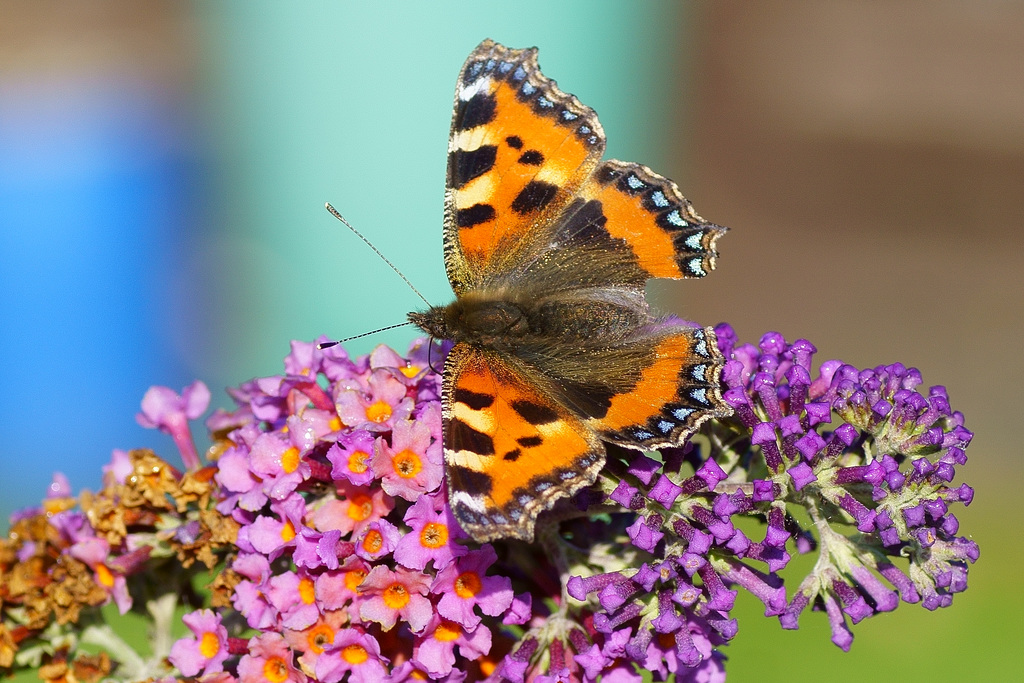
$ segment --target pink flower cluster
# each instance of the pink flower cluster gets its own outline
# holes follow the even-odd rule
[[[457,542],[465,536],[448,512],[444,491],[438,375],[429,371],[429,360],[444,358],[439,348],[419,340],[406,360],[385,346],[353,362],[339,346],[320,351],[315,343],[293,342],[284,376],[256,379],[231,392],[238,406],[233,412],[216,412],[207,423],[215,434],[224,434],[215,479],[221,488],[217,511],[238,523],[237,551],[228,564],[235,580],[231,603],[247,626],[258,633],[247,640],[230,638],[223,624],[231,611],[197,610],[184,618],[192,634],[176,642],[169,658],[182,674],[215,680],[270,681],[348,681],[463,680],[467,663],[490,654],[496,618],[508,612],[514,599],[509,577],[487,575],[498,556],[489,544],[475,550]],[[240,655],[232,674],[224,670],[229,654]],[[517,614],[513,618],[521,624],[530,614]]]

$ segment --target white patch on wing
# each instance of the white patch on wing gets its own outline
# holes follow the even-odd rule
[[[480,514],[488,514],[485,504],[482,498],[476,497],[469,493],[464,491],[451,491],[450,494],[451,501],[453,505],[460,502],[468,508]]]
[[[458,98],[463,101],[467,101],[479,93],[484,92],[490,92],[492,88],[492,80],[490,76],[484,76],[477,79],[470,83],[460,84]]]

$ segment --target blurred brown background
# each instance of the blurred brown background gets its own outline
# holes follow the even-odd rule
[[[1024,631],[1021,591],[1016,586],[1022,560],[1019,500],[1024,479],[1018,436],[1022,410],[1024,294],[1024,3],[872,2],[710,2],[697,5],[692,92],[695,128],[675,132],[675,143],[688,160],[680,185],[704,217],[733,228],[720,242],[719,270],[701,283],[682,283],[667,290],[683,311],[704,322],[730,321],[749,342],[770,329],[814,341],[819,361],[835,357],[862,367],[898,361],[920,368],[926,385],[944,384],[975,435],[961,478],[976,487],[976,503],[955,513],[982,549],[968,592],[941,614],[898,614],[860,630],[850,657],[828,657],[832,681],[856,675],[852,669],[909,665],[889,647],[909,632],[915,637],[903,645],[935,649],[929,680],[995,680],[976,670],[978,659],[1001,663],[1017,677],[1024,659],[1016,643]],[[801,635],[780,634],[768,645],[761,623],[746,621],[730,672],[742,680],[772,680],[793,656],[810,652]],[[910,666],[906,680],[924,680],[925,672]]]
[[[862,367],[898,361],[921,368],[926,384],[943,383],[977,435],[972,447],[971,478],[990,475],[992,484],[1023,484],[1013,429],[1019,422],[1024,362],[1018,349],[1024,324],[1024,3],[716,2],[699,5],[693,82],[694,129],[675,133],[690,160],[680,184],[703,216],[733,228],[720,242],[719,270],[698,285],[699,295],[691,296],[691,282],[678,285],[684,311],[701,321],[729,320],[751,342],[769,328],[814,341],[821,360],[836,357]]]

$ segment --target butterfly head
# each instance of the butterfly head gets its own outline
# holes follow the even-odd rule
[[[525,307],[507,298],[482,296],[470,294],[459,298],[447,306],[436,306],[422,312],[411,312],[407,319],[435,338],[451,340],[457,343],[466,343],[476,346],[490,346],[502,340],[527,338],[532,332],[529,315]]]

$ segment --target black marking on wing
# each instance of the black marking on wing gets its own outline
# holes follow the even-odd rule
[[[525,447],[535,447],[541,445],[543,442],[543,438],[538,435],[532,435],[534,436],[521,437],[516,440],[519,445]]]
[[[506,461],[515,461],[520,457],[522,453],[521,449],[517,448],[502,455],[502,459]]]
[[[535,180],[528,183],[519,193],[512,203],[511,209],[520,215],[541,210],[554,199],[559,189],[557,185],[541,181]]]
[[[495,397],[489,394],[475,392],[462,388],[456,388],[453,399],[455,401],[463,404],[474,410],[481,410],[492,405]]]
[[[459,102],[453,121],[454,130],[461,131],[467,130],[490,123],[495,118],[497,102],[493,94],[480,91],[468,100]]]
[[[450,153],[448,162],[449,178],[449,186],[457,189],[491,170],[495,163],[497,155],[497,147],[493,145],[484,145],[474,150],[457,150]]]
[[[454,490],[465,491],[474,495],[489,495],[493,486],[493,481],[490,475],[457,465],[448,464],[446,468],[446,472],[451,486]]]
[[[552,423],[559,419],[558,413],[553,409],[547,406],[524,400],[516,400],[511,403],[511,407],[522,417],[528,422],[535,426]]]
[[[450,418],[448,425],[448,434],[450,438],[450,447],[455,450],[466,450],[482,456],[491,456],[495,454],[493,439],[488,435],[477,430],[457,418]]]
[[[534,166],[539,166],[543,164],[544,160],[544,155],[538,150],[533,150],[531,149],[521,154],[517,161],[520,164]]]
[[[585,201],[578,198],[565,213],[569,217],[561,231],[565,235],[571,240],[576,241],[591,242],[601,239],[611,239],[606,228],[607,218],[603,212],[603,204],[598,200]]]
[[[461,228],[473,227],[477,225],[491,221],[497,216],[495,210],[490,204],[479,203],[466,208],[457,210],[456,215],[456,225]]]

